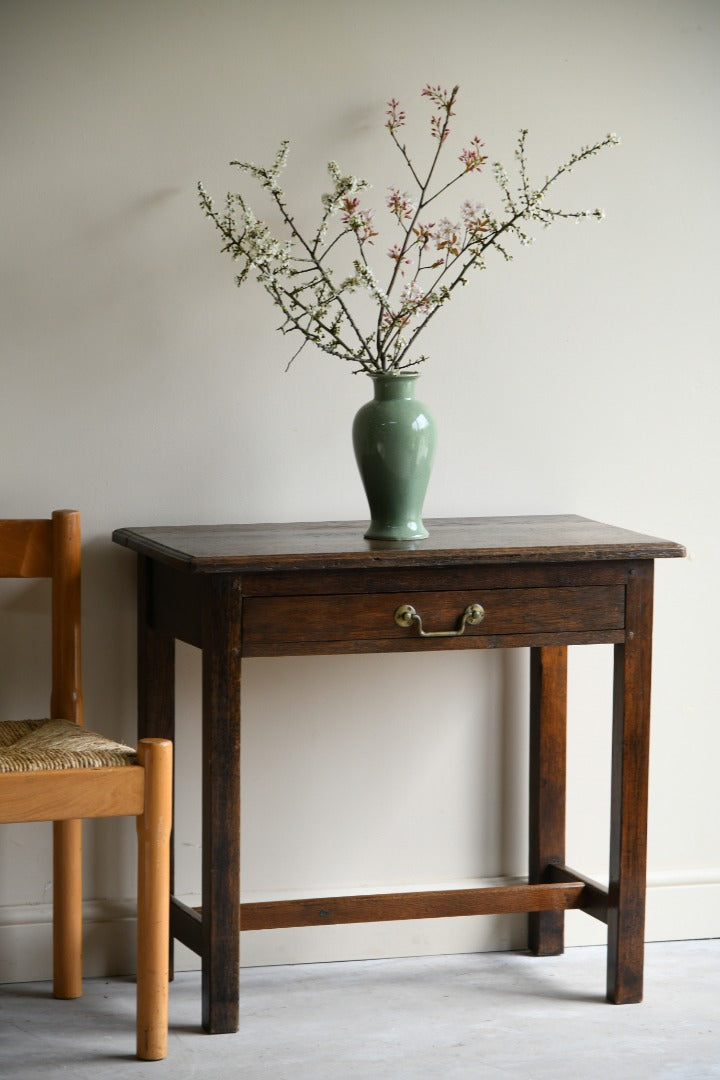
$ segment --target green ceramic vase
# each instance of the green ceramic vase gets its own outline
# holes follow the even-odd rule
[[[364,537],[381,540],[414,540],[427,538],[428,533],[422,522],[422,509],[435,451],[435,422],[429,410],[415,398],[417,373],[370,375],[374,388],[374,398],[360,408],[353,423],[353,442],[356,458],[370,508],[371,523]]]

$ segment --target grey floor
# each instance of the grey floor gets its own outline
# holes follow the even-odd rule
[[[83,999],[71,1003],[51,1000],[47,983],[0,986],[0,1078],[138,1078],[274,1080],[456,1080],[508,1080],[600,1080],[707,1080],[720,1077],[720,940],[650,944],[646,951],[646,1001],[636,1006],[609,1006],[603,997],[605,952],[603,948],[573,948],[560,957],[539,959],[518,953],[465,955],[243,970],[241,995],[242,1031],[237,1035],[207,1036],[200,1031],[199,975],[181,973],[171,986],[169,1057],[161,1063],[139,1063],[134,1060],[134,983],[127,979],[87,980]]]

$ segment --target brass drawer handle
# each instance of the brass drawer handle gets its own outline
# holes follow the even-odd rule
[[[419,636],[425,638],[448,637],[458,637],[463,635],[466,625],[477,625],[484,619],[485,611],[479,603],[474,603],[467,606],[461,617],[460,623],[457,630],[428,632],[423,629],[421,616],[419,616],[413,606],[407,604],[399,605],[394,614],[394,620],[397,625],[408,629],[413,622],[417,622]]]

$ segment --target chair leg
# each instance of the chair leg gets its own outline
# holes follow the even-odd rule
[[[142,1060],[159,1060],[167,1055],[169,952],[168,948],[170,887],[169,876],[172,811],[172,743],[167,740],[145,739],[138,744],[138,757],[145,770],[145,812],[137,818],[138,853],[137,998],[137,1055]]]
[[[80,997],[82,993],[82,820],[67,820],[53,822],[53,959],[54,997],[62,999],[72,999]]]

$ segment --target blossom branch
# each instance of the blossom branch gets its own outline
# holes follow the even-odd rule
[[[263,167],[245,161],[232,163],[266,189],[289,237],[282,243],[254,213],[241,194],[228,194],[224,213],[218,213],[200,183],[198,187],[200,206],[221,233],[221,249],[241,264],[235,280],[242,285],[251,270],[283,313],[282,333],[300,333],[303,341],[288,362],[288,368],[308,343],[355,365],[356,372],[395,372],[416,366],[427,358],[410,356],[419,336],[460,285],[466,284],[471,270],[485,268],[485,252],[494,248],[505,260],[513,257],[506,240],[532,244],[527,225],[550,226],[554,221],[604,217],[601,210],[562,210],[547,206],[545,200],[553,185],[574,167],[619,141],[613,134],[572,154],[538,188],[532,185],[527,168],[526,129],[520,131],[515,154],[519,182],[513,188],[505,168],[498,161],[492,166],[503,209],[499,219],[479,203],[466,198],[457,221],[444,217],[437,223],[426,220],[427,208],[468,176],[480,172],[487,160],[481,139],[475,135],[457,156],[462,168],[440,183],[434,182],[440,159],[447,142],[459,90],[426,85],[422,92],[435,108],[430,120],[430,134],[436,145],[425,174],[418,171],[398,133],[405,124],[405,114],[396,98],[388,102],[385,124],[418,189],[413,197],[396,187],[390,187],[385,206],[401,236],[387,251],[393,264],[386,289],[381,288],[370,265],[369,251],[379,234],[371,208],[361,205],[360,193],[368,187],[366,180],[342,173],[335,161],[328,164],[332,187],[323,197],[319,225],[307,240],[288,206],[278,179],[287,162],[289,143],[283,140],[271,166]],[[378,308],[373,330],[364,334],[352,295],[364,292]],[[348,242],[353,245],[352,272],[336,284],[330,263]]]

